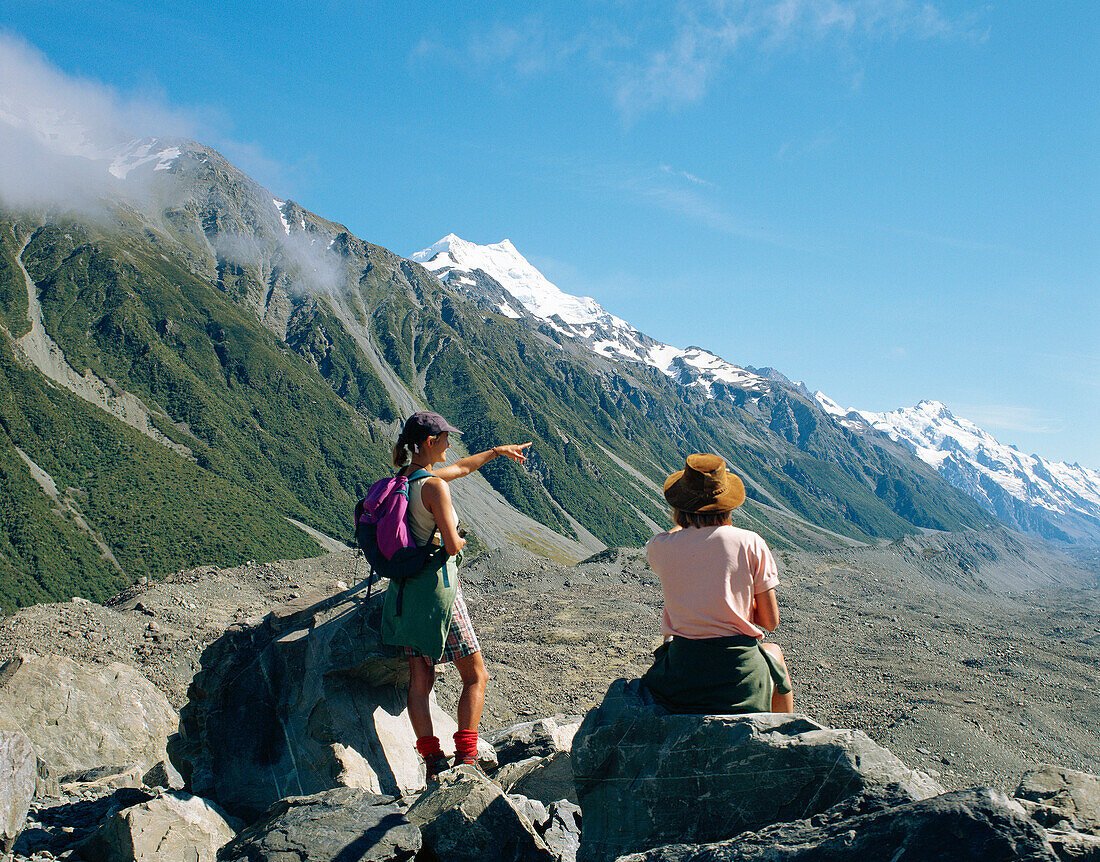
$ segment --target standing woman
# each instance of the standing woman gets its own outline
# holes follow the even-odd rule
[[[647,560],[660,579],[664,598],[662,630],[666,642],[654,653],[654,663],[642,679],[657,701],[673,713],[714,714],[793,711],[793,694],[783,654],[777,645],[763,642],[764,633],[773,631],[779,622],[775,589],[778,583],[777,565],[761,535],[731,525],[731,512],[743,504],[746,497],[742,480],[726,472],[725,460],[714,454],[689,454],[684,469],[666,478],[663,494],[672,508],[674,530],[655,536],[647,545]]]
[[[447,558],[401,584],[391,582],[386,594],[383,616],[383,643],[402,646],[409,661],[411,677],[407,703],[410,721],[417,737],[416,748],[425,763],[429,782],[449,766],[434,731],[428,698],[435,682],[435,663],[453,661],[464,686],[458,704],[455,765],[476,763],[479,722],[488,678],[475,632],[458,583],[456,563],[452,560],[467,543],[460,533],[447,482],[472,474],[500,454],[521,463],[527,460],[524,451],[531,443],[498,446],[434,470],[434,465],[444,462],[451,433],[461,433],[438,414],[421,410],[408,418],[393,452],[393,463],[403,476],[420,475],[409,484],[408,520],[412,536],[419,546],[438,540]]]

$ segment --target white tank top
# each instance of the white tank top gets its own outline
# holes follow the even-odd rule
[[[423,546],[437,527],[433,514],[427,509],[422,500],[422,490],[428,476],[409,484],[409,503],[407,512],[409,524],[413,537],[417,544]]]

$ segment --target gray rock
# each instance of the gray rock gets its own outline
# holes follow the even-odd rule
[[[161,788],[173,790],[183,790],[185,783],[179,773],[169,761],[160,761],[142,776],[142,785],[152,788]]]
[[[505,789],[532,799],[536,799],[546,804],[563,799],[576,803],[577,798],[570,752],[559,751],[547,757],[531,758],[503,767],[494,777]]]
[[[115,813],[95,832],[79,845],[79,855],[88,862],[153,862],[166,859],[191,860],[195,862],[215,862],[219,848],[233,839],[236,831],[221,810],[204,799],[177,791],[167,791],[149,800]]]
[[[575,862],[579,848],[581,825],[581,808],[565,799],[552,804],[549,809],[549,819],[542,837],[553,854],[564,862]]]
[[[519,811],[540,831],[546,827],[550,818],[550,814],[545,804],[538,800],[529,798],[518,794],[508,793],[508,798]]]
[[[773,825],[757,832],[746,832],[731,840],[704,845],[675,844],[620,857],[619,862],[808,862],[848,862],[852,860],[901,860],[911,862],[1053,862],[1058,858],[1041,828],[1031,821],[1020,807],[999,791],[980,788],[941,795],[855,816],[830,811],[813,818]]]
[[[35,793],[37,778],[37,757],[28,737],[22,733],[9,731],[0,731],[0,854],[10,853],[19,834],[23,829]]]
[[[382,595],[376,594],[368,607],[341,593],[332,598],[311,592],[253,625],[235,625],[203,652],[202,667],[189,687],[189,701],[181,711],[180,732],[169,741],[170,757],[193,792],[218,800],[226,809],[250,822],[258,818],[275,802],[287,796],[307,796],[344,786],[396,797],[424,787],[423,766],[415,750],[415,738],[405,710],[408,660],[380,642],[379,630]],[[458,725],[432,701],[436,733],[447,747]]]
[[[409,823],[404,813],[392,798],[352,788],[339,788],[306,797],[291,797],[275,803],[261,821],[248,828],[222,850],[217,858],[223,862],[325,862],[396,862],[411,859],[421,847],[420,829]]]
[[[143,769],[139,766],[124,767],[120,766],[106,766],[66,776],[62,779],[60,787],[63,793],[71,795],[82,795],[90,792],[100,795],[105,791],[123,788],[136,788],[142,786]]]
[[[503,792],[501,788],[477,770],[470,767],[461,767],[443,772],[439,785],[422,794],[407,812],[409,820],[420,827],[425,847],[436,855],[441,862],[552,862],[553,856],[531,822]]]
[[[35,797],[55,797],[59,796],[61,792],[59,783],[56,777],[52,772],[49,765],[41,757],[37,757]]]
[[[572,739],[581,723],[558,716],[517,724],[486,736],[495,748],[500,766],[534,757],[547,757],[559,751],[570,751],[572,744]]]
[[[911,769],[860,731],[827,729],[804,716],[766,713],[735,716],[667,715],[655,704],[639,681],[616,680],[600,705],[588,713],[573,742],[572,763],[580,805],[584,812],[579,860],[595,862],[673,842],[705,843],[727,839],[744,831],[820,813],[847,797],[869,787],[896,784],[915,800],[944,792],[930,777]]]
[[[520,779],[535,769],[543,762],[544,758],[540,756],[533,756],[522,760],[510,762],[499,767],[492,777],[494,781],[507,791]]]
[[[1017,799],[1034,803],[1047,809],[1053,809],[1053,816],[1043,824],[1054,826],[1058,820],[1064,819],[1074,831],[1100,835],[1100,778],[1088,773],[1052,766],[1045,765],[1028,772],[1023,776],[1015,793]]]
[[[1046,829],[1046,836],[1059,860],[1072,860],[1072,862],[1100,862],[1100,836],[1073,831],[1067,831],[1052,829]]]
[[[103,766],[138,766],[144,772],[166,757],[165,740],[177,728],[178,718],[164,695],[135,668],[119,663],[81,665],[67,657],[20,655],[0,667],[0,730],[17,730],[25,733],[53,775],[70,775]]]

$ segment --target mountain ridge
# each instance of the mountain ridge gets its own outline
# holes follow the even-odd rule
[[[388,451],[404,414],[428,406],[458,422],[471,452],[508,440],[536,442],[524,468],[494,462],[453,489],[472,536],[493,548],[515,543],[562,561],[579,560],[608,545],[639,545],[670,522],[659,484],[691,451],[716,450],[745,478],[750,498],[737,517],[778,547],[842,547],[929,529],[962,529],[991,523],[983,511],[885,436],[841,429],[799,391],[743,370],[744,380],[701,375],[702,385],[682,386],[652,364],[620,362],[582,346],[560,314],[548,323],[516,307],[512,318],[460,283],[447,284],[425,269],[262,187],[209,147],[177,139],[148,139],[134,145],[123,178],[112,177],[105,158],[92,166],[129,192],[98,198],[98,211],[3,208],[0,219],[0,321],[5,325],[0,449],[10,481],[0,491],[0,507],[13,514],[0,534],[0,601],[5,607],[69,593],[106,594],[122,575],[102,557],[93,537],[113,552],[125,577],[155,576],[190,565],[300,556],[315,544],[284,519],[344,537],[352,504],[367,482],[389,469]],[[55,386],[11,346],[30,325],[29,291],[37,293],[43,326],[76,374],[89,370],[111,393],[128,393],[143,404],[156,433],[191,451],[193,461]],[[18,448],[74,500],[93,538],[42,490]],[[58,429],[73,414],[104,442],[71,452]],[[686,379],[700,373],[701,355],[691,353],[672,370]],[[83,551],[59,553],[58,530]],[[505,298],[500,283],[484,275],[482,286]],[[205,522],[185,523],[193,509],[207,513]],[[157,486],[156,501],[142,489]]]
[[[892,437],[940,472],[954,486],[968,493],[1007,525],[1020,531],[1067,543],[1100,544],[1100,472],[1075,464],[1047,460],[1036,454],[1027,455],[1011,445],[1000,443],[990,434],[968,420],[954,415],[942,402],[925,399],[913,407],[880,413],[844,409],[819,391],[815,395],[822,407],[846,423],[865,423]]]
[[[949,417],[963,436],[979,439],[967,453],[954,457],[942,448],[955,438],[944,430],[934,442],[921,438],[937,434],[933,416],[914,422],[926,404],[947,411],[939,402],[923,401],[910,411],[902,409],[882,414],[845,410],[821,391],[812,392],[802,383],[792,381],[777,369],[737,366],[695,345],[682,349],[659,343],[601,307],[594,299],[572,297],[547,280],[508,240],[480,247],[451,234],[413,256],[447,283],[495,302],[494,290],[501,291],[501,312],[517,318],[524,312],[545,321],[557,331],[586,345],[595,353],[631,362],[642,362],[659,369],[682,386],[697,386],[713,398],[715,382],[734,383],[749,390],[762,390],[769,382],[778,383],[816,403],[823,411],[849,427],[869,426],[903,445],[1013,529],[1062,542],[1100,542],[1100,474],[1080,467],[1050,462],[1037,456],[1010,458],[1010,450],[973,424]],[[978,452],[995,454],[983,461]],[[567,318],[558,309],[569,309]]]

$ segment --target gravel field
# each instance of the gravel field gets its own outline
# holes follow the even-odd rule
[[[949,789],[984,784],[1010,790],[1030,765],[1047,762],[1100,774],[1100,579],[1095,558],[1076,562],[1002,532],[982,534],[938,534],[883,546],[827,553],[779,553],[781,624],[773,638],[785,650],[795,686],[796,708],[828,726],[860,728],[912,766],[936,774]],[[615,548],[575,566],[562,566],[519,550],[492,551],[467,562],[460,574],[491,677],[482,727],[487,731],[540,715],[585,713],[617,676],[639,676],[648,665],[649,654],[659,643],[660,588],[641,551]],[[0,660],[19,652],[61,652],[83,661],[121,660],[137,666],[180,709],[204,648],[234,622],[252,619],[314,587],[334,594],[362,579],[365,567],[349,550],[319,558],[224,569],[203,566],[154,583],[133,586],[106,607],[81,601],[28,608],[0,620]],[[453,711],[459,687],[457,674],[449,669],[436,685],[441,704]]]

